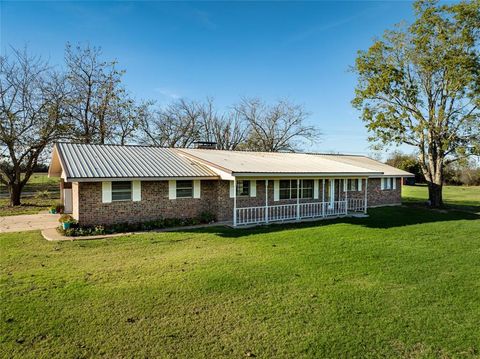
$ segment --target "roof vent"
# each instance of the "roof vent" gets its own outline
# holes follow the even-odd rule
[[[215,149],[217,148],[217,144],[216,142],[202,141],[195,141],[194,144],[194,148],[197,149]]]

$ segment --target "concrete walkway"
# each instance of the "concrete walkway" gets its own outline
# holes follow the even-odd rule
[[[50,228],[54,228],[60,225],[58,221],[60,215],[56,214],[34,214],[32,215],[24,215],[8,216],[0,217],[0,233],[15,232],[27,231],[36,230],[41,230]]]

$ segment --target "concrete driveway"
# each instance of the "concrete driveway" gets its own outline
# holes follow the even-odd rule
[[[39,230],[58,227],[59,225],[58,218],[59,220],[59,215],[55,214],[34,214],[32,215],[24,215],[8,216],[0,217],[0,233],[13,232],[27,231],[34,230]]]

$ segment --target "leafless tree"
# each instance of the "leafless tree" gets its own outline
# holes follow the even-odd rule
[[[165,108],[151,110],[146,120],[142,124],[142,130],[144,134],[144,142],[159,146],[172,147],[190,147],[194,142],[200,138],[201,128],[200,120],[201,118],[201,111],[200,107],[196,102],[182,99],[172,103]]]
[[[104,143],[111,138],[113,120],[118,114],[116,107],[126,93],[121,84],[121,78],[125,71],[116,69],[117,61],[105,61],[101,60],[102,53],[100,48],[87,46],[83,47],[66,44],[65,60],[67,69],[67,80],[69,88],[68,113],[73,127],[72,139],[85,143]]]
[[[8,188],[10,195],[10,205],[21,205],[21,193],[43,153],[44,149],[48,146],[66,130],[66,126],[64,122],[65,80],[62,76],[52,71],[47,64],[38,57],[30,56],[26,50],[20,51],[13,49],[10,56],[0,56],[0,181]]]
[[[217,143],[217,149],[228,150],[235,150],[244,143],[247,138],[249,127],[248,123],[241,118],[236,111],[232,111],[225,114],[217,114],[212,98],[207,98],[206,102],[200,105],[201,120],[202,128],[202,139]]]
[[[149,113],[150,102],[143,102],[138,104],[132,99],[128,98],[117,102],[113,108],[112,115],[112,131],[111,136],[114,143],[125,145],[130,142],[136,142],[139,136],[138,130],[143,122],[144,124]]]
[[[283,99],[270,106],[258,98],[245,98],[239,104],[235,106],[235,110],[240,118],[249,123],[250,127],[250,132],[247,141],[243,147],[250,150],[272,152],[287,151],[292,152],[299,149],[306,142],[312,142],[318,139],[320,134],[316,128],[305,123],[309,115],[302,106]]]

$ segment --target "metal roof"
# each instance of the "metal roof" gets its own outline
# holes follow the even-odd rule
[[[366,157],[360,156],[345,156],[349,158],[342,159],[344,156],[317,155],[313,154],[299,153],[286,153],[235,151],[214,150],[202,149],[177,149],[194,159],[229,172],[233,175],[239,176],[256,175],[279,175],[284,174],[315,175],[319,174],[324,175],[350,175],[383,176],[387,174],[394,176],[409,176],[410,174]]]
[[[353,155],[326,154],[325,154],[313,154],[317,156],[322,156],[326,158],[335,160],[335,161],[347,164],[350,164],[361,167],[376,171],[383,172],[383,176],[395,176],[408,177],[413,176],[412,174],[381,162],[365,156]]]
[[[200,163],[179,155],[174,149],[156,147],[140,146],[99,145],[64,143],[56,143],[53,156],[58,155],[66,179],[75,179],[120,178],[140,178],[145,179],[187,177],[218,178],[218,174]],[[55,159],[52,159],[52,167]]]

